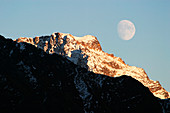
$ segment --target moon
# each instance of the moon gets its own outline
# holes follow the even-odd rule
[[[134,24],[130,21],[128,20],[123,20],[119,22],[118,25],[118,29],[117,27],[118,31],[119,37],[124,40],[128,40],[132,39],[135,34],[135,30],[136,31]]]

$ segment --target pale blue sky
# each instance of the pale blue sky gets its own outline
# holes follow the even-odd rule
[[[31,37],[44,35],[48,34],[49,35],[54,32],[58,32],[69,33],[76,36],[93,35],[97,37],[100,42],[102,47],[104,51],[108,53],[112,53],[116,56],[121,57],[127,64],[136,66],[144,68],[149,77],[154,80],[158,80],[166,90],[170,91],[170,24],[170,0],[0,0],[0,34],[4,35],[4,36],[13,38],[24,37]],[[128,41],[121,40],[118,36],[117,31],[117,26],[118,22],[125,19],[132,21],[135,25],[136,29],[136,33],[133,39]]]

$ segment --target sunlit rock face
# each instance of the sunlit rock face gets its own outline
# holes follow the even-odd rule
[[[94,73],[87,70],[86,68],[82,68],[78,65],[77,65],[70,61],[64,56],[56,54],[49,54],[38,48],[30,44],[26,43],[18,43],[10,39],[1,38],[0,35],[0,113],[146,113],[160,113],[168,111],[168,106],[169,101],[165,101],[157,98],[151,93],[147,87],[143,86],[140,82],[129,76],[123,75],[119,77],[111,77],[104,75]],[[82,57],[78,49],[74,51],[72,57]]]
[[[144,69],[133,66],[130,66],[126,64],[125,63],[121,58],[117,57],[116,58],[113,54],[109,54],[103,51],[99,42],[96,37],[89,35],[82,37],[78,37],[70,35],[72,34],[58,33],[54,33],[50,36],[44,36],[32,38],[19,38],[15,40],[18,42],[26,42],[36,46],[37,47],[42,49],[46,52],[50,54],[56,53],[64,56],[74,63],[81,66],[81,67],[86,68],[90,71],[91,71],[97,74],[102,74],[107,75],[113,77],[118,77],[122,75],[127,75],[132,77],[141,82],[144,86],[148,87],[153,94],[157,97],[161,98],[162,99],[170,98],[170,96],[168,92],[164,89],[158,81],[154,81],[149,79],[149,78],[144,70]]]

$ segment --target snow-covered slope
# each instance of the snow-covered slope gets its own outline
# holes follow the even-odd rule
[[[25,43],[19,43],[15,42],[10,39],[6,39],[0,35],[0,113],[160,113],[164,112],[169,111],[167,106],[169,102],[166,100],[158,99],[151,93],[147,87],[145,87],[138,81],[129,76],[111,77],[105,75],[97,74],[91,72],[86,69],[79,66],[70,61],[65,57],[61,55],[45,53],[42,49],[37,48],[31,44]]]
[[[36,46],[37,47],[42,49],[46,52],[50,54],[56,53],[65,56],[71,61],[75,64],[82,66],[80,67],[88,68],[88,70],[92,71],[95,73],[100,74],[104,74],[113,77],[117,77],[123,75],[127,75],[132,77],[141,82],[144,86],[148,87],[153,94],[157,97],[161,98],[162,99],[170,98],[170,96],[168,92],[160,85],[159,81],[154,81],[149,79],[149,78],[145,72],[144,69],[133,66],[130,66],[126,64],[125,63],[121,58],[117,57],[116,57],[112,54],[105,53],[102,49],[99,42],[96,37],[89,35],[82,37],[77,37],[70,35],[72,34],[58,33],[54,33],[50,36],[43,36],[39,37],[31,38],[22,37],[15,40],[15,41],[20,42],[26,42]]]

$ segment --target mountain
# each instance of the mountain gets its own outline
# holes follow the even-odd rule
[[[90,113],[94,113],[98,112],[103,113],[144,113],[142,112],[151,113],[160,113],[169,111],[163,105],[169,103],[159,99],[152,94],[149,89],[139,82],[130,76],[125,75],[117,77],[112,77],[100,74],[96,74],[91,71],[88,71],[87,69],[75,64],[71,61],[65,56],[57,54],[49,54],[45,52],[41,49],[36,47],[31,44],[23,42],[18,43],[10,39],[6,39],[1,36],[0,39],[0,93],[0,112],[3,113],[83,113],[81,112]],[[77,50],[73,50],[72,53],[77,53]],[[38,45],[42,43],[38,43],[36,44],[40,47],[42,47]],[[84,60],[88,60],[85,56]]]
[[[130,66],[126,64],[125,63],[121,58],[117,57],[116,57],[112,54],[105,53],[102,49],[100,44],[96,37],[89,35],[82,37],[78,37],[70,35],[72,34],[58,33],[54,33],[50,36],[44,36],[32,38],[21,37],[15,40],[15,41],[20,42],[26,42],[31,44],[38,48],[39,48],[45,51],[46,53],[51,54],[55,53],[66,57],[75,64],[87,69],[97,74],[102,74],[107,75],[113,77],[118,77],[122,75],[128,75],[142,83],[144,86],[148,87],[150,91],[154,94],[154,96],[158,97],[162,99],[170,98],[170,93],[165,90],[158,81],[154,81],[150,79],[149,78],[144,70],[144,69],[133,66]]]

